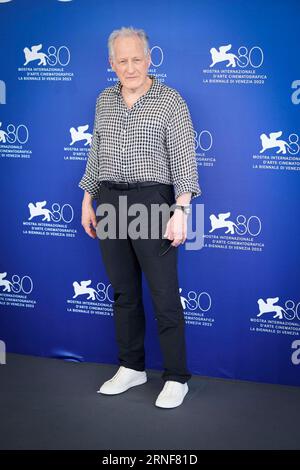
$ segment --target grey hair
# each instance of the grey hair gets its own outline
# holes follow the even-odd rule
[[[148,52],[150,52],[149,44],[148,39],[149,39],[147,35],[143,29],[136,29],[131,26],[129,27],[123,27],[119,29],[117,29],[111,32],[108,39],[108,47],[109,57],[114,60],[114,50],[113,48],[114,44],[113,44],[115,39],[120,36],[123,37],[127,37],[135,35],[141,39],[143,43],[145,56],[146,56]]]

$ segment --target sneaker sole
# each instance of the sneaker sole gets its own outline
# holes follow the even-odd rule
[[[107,395],[113,395],[122,393],[135,386],[141,385],[147,382],[147,376],[146,378],[135,380],[137,381],[132,382],[126,386],[125,386],[117,391],[110,391],[112,392],[106,391],[101,391],[101,388],[96,392],[99,393]]]

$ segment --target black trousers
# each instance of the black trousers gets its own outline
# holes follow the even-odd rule
[[[135,238],[131,236],[130,231],[126,231],[126,238],[121,238],[119,234],[120,216],[127,228],[135,216],[128,216],[127,212],[122,212],[120,205],[120,196],[127,196],[127,208],[136,203],[143,203],[148,210],[148,215],[143,217],[143,224],[148,224],[148,234],[151,234],[151,207],[152,203],[158,204],[167,203],[170,207],[175,201],[173,186],[159,183],[157,185],[130,189],[117,189],[101,185],[97,206],[108,203],[114,207],[116,212],[115,226],[116,232],[116,238],[98,238],[101,253],[106,272],[114,291],[114,300],[113,307],[119,364],[140,371],[145,371],[145,352],[144,348],[145,326],[145,318],[142,294],[142,271],[149,287],[157,322],[160,346],[163,358],[164,371],[162,375],[163,381],[172,380],[184,383],[190,379],[191,375],[187,368],[185,336],[185,321],[179,291],[177,270],[178,248],[172,246],[165,254],[161,255],[161,246],[166,224],[159,217],[159,238]],[[97,216],[97,223],[106,215]]]

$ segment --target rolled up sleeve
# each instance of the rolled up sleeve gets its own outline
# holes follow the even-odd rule
[[[99,101],[99,95],[96,101],[94,122],[92,139],[91,144],[88,155],[85,171],[78,185],[82,189],[86,191],[91,194],[92,198],[96,198],[99,192],[99,188],[101,184],[98,178],[99,172],[99,157],[98,152],[100,140],[99,130],[98,132],[97,127],[97,121]]]
[[[175,196],[176,200],[182,193],[188,192],[192,192],[191,199],[203,194],[199,186],[195,147],[195,142],[193,125],[188,107],[184,99],[179,95],[177,99],[176,107],[166,130],[166,142],[174,188]]]

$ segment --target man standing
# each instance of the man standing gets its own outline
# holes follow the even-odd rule
[[[166,382],[155,403],[157,407],[172,408],[181,405],[188,390],[187,381],[192,377],[187,368],[184,315],[180,299],[177,271],[177,246],[187,239],[187,221],[191,198],[201,195],[195,155],[194,130],[186,103],[177,90],[160,83],[153,75],[147,75],[151,60],[147,35],[143,30],[124,27],[111,33],[108,40],[109,61],[118,78],[116,85],[104,89],[97,98],[92,142],[85,172],[78,185],[84,190],[82,205],[82,225],[89,236],[96,238],[97,219],[92,203],[96,198],[98,207],[105,203],[111,204],[116,210],[119,222],[121,196],[127,196],[128,206],[141,202],[149,211],[152,205],[166,203],[174,208],[163,230],[163,237],[155,238],[114,237],[98,239],[108,277],[114,290],[114,317],[118,347],[119,370],[112,378],[104,383],[98,392],[111,395],[121,393],[132,387],[146,382],[144,341],[145,329],[145,318],[142,297],[142,271],[148,282],[154,306],[164,367],[162,378]],[[152,224],[151,217],[143,222]]]

